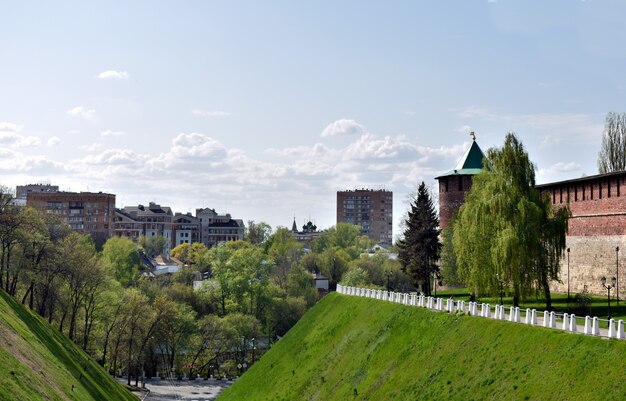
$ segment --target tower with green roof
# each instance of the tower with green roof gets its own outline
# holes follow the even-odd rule
[[[472,143],[470,147],[459,161],[454,169],[435,178],[439,181],[439,212],[440,226],[442,229],[446,227],[453,215],[464,202],[466,193],[470,190],[473,176],[481,172],[483,167],[484,154],[477,143],[473,131],[471,135],[473,139]]]

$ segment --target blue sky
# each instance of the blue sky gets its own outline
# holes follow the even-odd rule
[[[245,220],[265,221],[274,226],[290,226],[295,216],[299,226],[311,217],[322,229],[335,224],[336,191],[358,187],[383,187],[394,191],[395,233],[407,206],[407,197],[422,180],[435,189],[435,176],[452,168],[470,143],[469,130],[474,130],[482,149],[501,145],[507,131],[517,132],[537,166],[539,183],[595,174],[605,115],[610,111],[626,112],[626,30],[622,29],[626,2],[610,1],[325,1],[307,2],[199,1],[5,2],[0,5],[0,55],[0,183],[7,186],[46,181],[73,191],[102,191],[116,193],[118,206],[156,201],[183,213],[207,206]]]

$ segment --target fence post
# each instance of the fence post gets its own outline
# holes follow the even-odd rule
[[[549,327],[552,328],[556,328],[556,325],[555,312],[550,312],[549,323]]]
[[[568,313],[564,313],[563,315],[562,328],[563,330],[568,331],[569,329],[569,324]]]
[[[609,326],[608,337],[610,338],[614,338],[616,337],[615,320],[611,318],[609,321]]]
[[[531,317],[532,319],[530,308],[526,308],[525,320],[525,324],[530,325],[532,324]]]
[[[488,304],[485,304],[486,309],[485,310],[485,316],[486,318],[490,318],[491,316],[491,309],[490,304],[486,303]]]
[[[617,338],[619,338],[621,340],[625,339],[624,338],[624,321],[620,319],[620,320],[617,321]]]
[[[599,321],[597,316],[594,316],[593,319],[592,331],[592,335],[597,336],[601,335],[600,334],[599,327]]]
[[[577,327],[576,316],[575,314],[571,314],[570,317],[570,326],[569,331],[572,332],[577,332]]]
[[[544,327],[549,327],[549,313],[546,309],[546,311],[544,311],[543,324]]]
[[[592,332],[591,323],[591,319],[589,316],[585,316],[585,320],[584,333],[586,335],[593,335]]]
[[[536,309],[532,309],[531,312],[531,324],[533,325],[537,325],[537,318]]]

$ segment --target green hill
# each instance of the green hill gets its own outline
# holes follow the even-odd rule
[[[626,400],[626,341],[602,339],[545,328],[475,317],[442,313],[370,299],[344,296],[332,292],[314,307],[258,362],[232,386],[219,397],[219,401],[242,400],[483,400]]]
[[[108,401],[121,400],[138,400],[135,396],[121,386],[96,363],[72,342],[46,322],[18,303],[4,291],[0,290],[0,400],[22,401],[39,400],[75,400],[79,401],[98,400]]]

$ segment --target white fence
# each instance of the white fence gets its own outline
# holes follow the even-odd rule
[[[491,304],[473,302],[459,301],[452,299],[435,298],[430,296],[419,295],[415,293],[401,293],[389,291],[344,286],[337,284],[337,292],[346,295],[363,297],[392,302],[410,306],[421,307],[437,311],[445,311],[449,313],[454,313],[458,311],[474,316],[527,324],[533,326],[541,326],[575,333],[579,332],[586,335],[605,337],[619,339],[625,339],[624,324],[623,320],[616,321],[612,319],[608,320],[608,329],[600,329],[599,325],[603,318],[584,316],[584,324],[578,325],[576,319],[582,320],[581,316],[577,318],[574,314],[549,312],[549,311],[538,312],[534,309],[521,309],[517,307],[507,307],[503,305],[496,305],[492,308]]]

